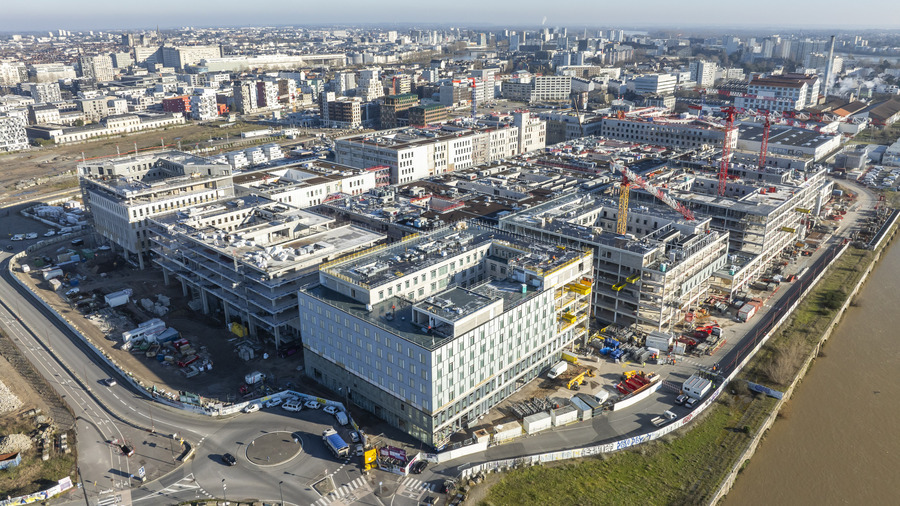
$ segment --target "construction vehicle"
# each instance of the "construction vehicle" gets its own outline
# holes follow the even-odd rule
[[[348,458],[350,447],[332,427],[323,431],[322,438],[327,448],[333,453],[336,458]]]
[[[567,388],[572,390],[576,390],[583,384],[586,377],[594,377],[595,375],[592,370],[588,369],[569,380],[567,384]]]

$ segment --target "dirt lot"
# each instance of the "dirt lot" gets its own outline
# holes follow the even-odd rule
[[[24,181],[34,178],[48,178],[65,174],[71,174],[72,185],[78,184],[74,177],[74,171],[83,156],[88,159],[117,156],[117,147],[122,154],[134,150],[135,143],[140,151],[157,148],[164,144],[177,149],[179,141],[183,149],[192,149],[199,143],[200,147],[210,146],[209,140],[214,137],[239,138],[241,130],[249,130],[263,127],[245,123],[236,123],[232,126],[223,128],[194,124],[179,125],[159,130],[133,134],[123,137],[105,138],[78,144],[33,148],[27,151],[2,155],[0,161],[4,169],[0,174],[0,185],[5,193],[0,193],[0,198],[19,192],[13,185],[17,182]]]
[[[273,344],[257,344],[259,352],[255,359],[244,361],[238,355],[234,347],[241,339],[227,330],[222,319],[191,310],[188,306],[190,300],[183,295],[180,282],[165,287],[161,272],[155,269],[138,270],[107,253],[97,251],[97,255],[92,259],[66,269],[68,278],[78,277],[80,293],[71,300],[61,296],[68,286],[54,293],[47,282],[42,279],[39,272],[18,275],[37,288],[55,309],[72,321],[96,344],[104,349],[122,366],[143,382],[171,392],[185,391],[224,401],[236,401],[245,375],[256,370],[265,373],[271,385],[282,387],[289,382],[293,385],[301,384],[301,353],[285,358],[277,358]],[[134,329],[137,324],[158,317],[145,310],[139,303],[140,299],[148,298],[155,301],[160,294],[170,298],[170,311],[160,318],[169,326],[179,331],[201,358],[198,365],[204,360],[212,363],[212,369],[189,378],[183,373],[187,370],[153,358],[148,358],[144,352],[129,352],[121,349],[121,331]],[[103,296],[129,287],[134,292],[129,303],[115,309],[115,328],[100,326],[87,318],[94,311],[77,309],[76,299],[103,301]],[[59,243],[36,252],[24,261],[35,267],[43,263],[42,256],[54,257],[67,248],[67,243]],[[260,358],[263,353],[269,353],[269,359]]]

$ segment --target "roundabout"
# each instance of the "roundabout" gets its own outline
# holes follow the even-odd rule
[[[293,433],[285,431],[278,431],[265,434],[254,439],[246,448],[246,458],[252,464],[263,467],[280,465],[290,461],[299,455],[303,451],[299,436]]]

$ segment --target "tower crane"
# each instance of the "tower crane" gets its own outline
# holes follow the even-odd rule
[[[627,233],[627,225],[629,194],[631,185],[636,185],[649,193],[670,207],[681,213],[684,218],[692,222],[695,218],[692,212],[678,201],[652,185],[643,178],[632,171],[620,163],[616,162],[612,166],[621,172],[623,179],[621,184],[618,205],[617,228],[617,234],[624,235]]]
[[[720,108],[725,115],[726,119],[725,124],[723,145],[719,171],[718,174],[718,196],[724,196],[726,188],[728,168],[731,156],[731,140],[734,133],[734,122],[735,116],[739,109],[731,106]]]

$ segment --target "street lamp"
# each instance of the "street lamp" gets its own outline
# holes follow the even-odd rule
[[[223,477],[222,481],[223,493],[223,498],[226,506],[229,504],[227,500],[226,485],[226,481]]]
[[[282,484],[283,486],[283,481],[280,481],[279,484],[279,488],[281,500],[281,506],[284,506],[283,493]]]

